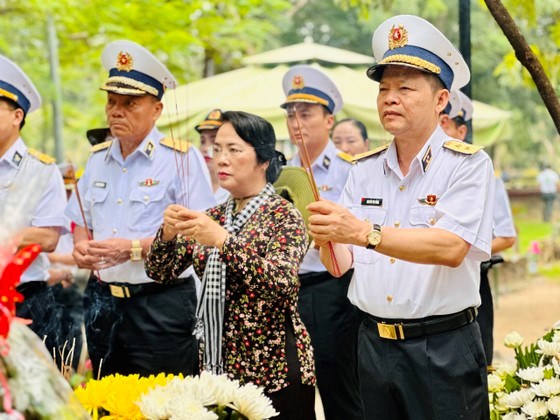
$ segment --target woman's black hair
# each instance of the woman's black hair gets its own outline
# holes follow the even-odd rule
[[[367,141],[368,137],[367,129],[366,128],[364,124],[360,121],[356,119],[352,118],[346,118],[337,122],[334,126],[332,130],[334,131],[335,128],[340,124],[345,122],[349,122],[353,124],[360,132],[363,142]]]
[[[276,138],[273,126],[267,121],[259,116],[241,111],[227,111],[222,114],[224,123],[229,122],[233,127],[235,131],[242,139],[253,147],[256,153],[258,163],[270,162],[266,172],[267,182],[273,183],[278,179],[282,166],[286,164],[286,158],[282,153],[275,150]]]

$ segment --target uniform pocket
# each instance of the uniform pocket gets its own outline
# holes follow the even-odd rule
[[[423,206],[416,206],[411,208],[410,215],[410,225],[413,227],[431,227],[435,225],[437,221],[435,208],[432,206],[425,205]]]
[[[104,229],[108,223],[106,212],[108,213],[105,208],[105,212],[103,211],[106,204],[106,200],[109,194],[109,187],[105,186],[104,188],[93,186],[87,190],[84,199],[86,203],[88,203],[91,210],[92,225],[90,228],[95,231],[99,231]]]
[[[156,187],[141,187],[133,189],[130,193],[129,198],[129,216],[127,221],[129,229],[134,230],[141,226],[143,231],[150,230],[155,230],[162,223],[163,217],[163,213],[168,203],[165,199],[166,188],[162,186]]]

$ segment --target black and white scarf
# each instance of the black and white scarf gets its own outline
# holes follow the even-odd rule
[[[193,334],[204,343],[203,364],[203,369],[216,374],[223,374],[222,343],[226,282],[226,264],[220,260],[219,249],[213,248],[208,258],[202,281],[202,294],[197,306],[197,323]],[[261,192],[256,196],[234,217],[233,212],[235,205],[234,199],[230,196],[226,205],[225,223],[224,228],[232,235],[236,235],[254,213],[267,201],[269,196],[275,194],[275,189],[271,184],[267,184]]]

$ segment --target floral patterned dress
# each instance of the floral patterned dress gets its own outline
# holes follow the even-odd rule
[[[291,203],[277,195],[273,195],[258,209],[237,234],[228,236],[219,257],[226,263],[226,287],[223,344],[224,368],[229,377],[261,386],[268,392],[274,392],[287,386],[286,338],[285,325],[291,323],[295,336],[302,383],[306,385],[315,385],[315,380],[313,352],[308,333],[299,316],[297,306],[299,286],[298,269],[307,249],[307,233],[301,214]],[[173,282],[192,263],[197,274],[202,279],[208,256],[213,248],[188,240],[180,235],[168,242],[161,241],[162,229],[160,228],[146,261],[146,273],[156,281],[164,283]],[[224,225],[226,204],[224,203],[205,212],[213,219]]]

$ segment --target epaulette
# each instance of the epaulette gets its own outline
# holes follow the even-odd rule
[[[388,149],[390,144],[387,144],[371,150],[367,152],[359,154],[353,157],[352,162],[354,163],[360,160],[380,153]]]
[[[95,145],[91,147],[90,152],[90,153],[94,153],[107,149],[111,146],[112,142],[112,140],[109,140]]]
[[[470,144],[462,141],[456,140],[449,140],[451,141],[446,141],[443,145],[444,148],[463,154],[472,155],[483,149],[483,146],[475,145]]]
[[[28,148],[27,150],[30,155],[36,158],[40,161],[45,164],[52,164],[56,162],[56,159],[34,149]]]
[[[167,137],[160,140],[160,144],[167,147],[177,151],[183,152],[184,153],[188,151],[188,150],[192,145],[191,143],[185,140],[178,139],[174,139]]]
[[[344,152],[341,152],[337,153],[337,156],[343,160],[349,163],[353,163],[353,156]]]

